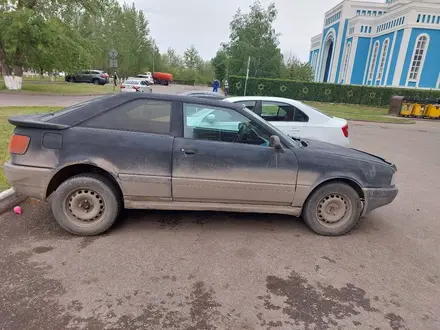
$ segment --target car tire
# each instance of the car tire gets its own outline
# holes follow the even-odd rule
[[[362,210],[362,204],[359,194],[350,186],[341,182],[335,182],[321,186],[312,193],[307,200],[304,206],[302,216],[306,224],[317,234],[327,236],[339,236],[348,233],[356,224],[360,218]]]
[[[98,85],[100,83],[99,79],[93,79],[92,82],[94,85]]]
[[[117,189],[109,180],[102,176],[97,174],[82,174],[73,177],[63,182],[54,193],[52,197],[52,210],[55,218],[61,227],[72,234],[84,236],[90,236],[102,234],[110,228],[116,220],[122,208],[122,200]]]
[[[76,78],[70,77],[69,80],[69,82],[74,83],[76,82],[75,79]]]

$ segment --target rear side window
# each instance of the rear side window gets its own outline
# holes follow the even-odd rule
[[[107,112],[97,116],[81,124],[80,126],[92,128],[118,130],[160,134],[170,134],[170,119],[172,106],[172,102],[153,100],[137,100],[120,106]]]

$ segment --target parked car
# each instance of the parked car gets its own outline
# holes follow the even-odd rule
[[[132,78],[130,79],[129,79],[124,83],[120,85],[120,91],[123,92],[135,92],[148,93],[152,93],[152,89],[148,81],[144,79],[140,78]]]
[[[395,182],[396,167],[382,158],[360,151],[313,140],[292,139],[240,104],[184,96],[142,93],[121,93],[102,97],[69,107],[56,113],[25,115],[10,117],[9,122],[16,127],[9,143],[10,160],[3,167],[9,183],[21,194],[43,200],[50,196],[54,217],[65,230],[78,235],[96,235],[104,232],[112,226],[122,209],[204,210],[287,214],[302,217],[310,228],[320,235],[341,235],[348,232],[364,214],[393,201],[398,192]]]
[[[225,101],[242,104],[255,113],[275,126],[288,135],[296,137],[312,139],[331,143],[346,147],[350,144],[348,123],[345,119],[329,116],[319,111],[318,109],[295,100],[285,98],[257,96],[249,96],[247,97],[234,97],[226,98]]]
[[[154,84],[154,80],[151,72],[145,72],[147,73],[137,75],[137,78],[142,78],[148,81],[150,85],[151,84]]]
[[[96,85],[104,85],[108,83],[109,83],[109,75],[103,71],[99,70],[84,70],[79,73],[75,74],[70,74],[65,76],[65,81],[70,82],[79,83],[84,82],[88,83],[92,83]]]
[[[191,91],[187,91],[180,94],[181,95],[183,95],[195,97],[207,99],[220,100],[226,99],[225,98],[225,96],[217,92],[206,91],[200,90],[195,90]]]

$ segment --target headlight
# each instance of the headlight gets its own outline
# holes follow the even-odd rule
[[[390,186],[394,186],[395,184],[395,180],[396,174],[395,172],[392,176],[390,184]]]

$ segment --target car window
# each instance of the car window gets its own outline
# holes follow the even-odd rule
[[[309,118],[306,114],[293,105],[282,102],[262,101],[262,110],[261,117],[268,121],[284,121],[293,122],[291,121],[298,122],[308,122]]]
[[[81,124],[80,126],[104,129],[120,130],[129,131],[162,134],[169,134],[170,130],[170,119],[172,104],[171,102],[154,100],[136,100],[120,106],[107,112],[97,116]]]
[[[241,104],[248,109],[252,111],[254,111],[255,105],[256,105],[256,101],[249,100],[247,101],[238,101],[234,103],[239,104]]]
[[[307,122],[309,121],[309,117],[303,112],[297,108],[295,108],[295,112],[294,116],[293,121],[298,122]]]
[[[233,109],[221,108],[192,104],[184,104],[184,137],[192,139],[208,140],[226,142],[250,144],[265,146],[269,146],[270,134],[257,124]]]
[[[90,74],[90,71],[86,70],[87,71],[83,71],[82,74]]]
[[[92,74],[99,74],[102,72],[98,71],[91,71]]]

